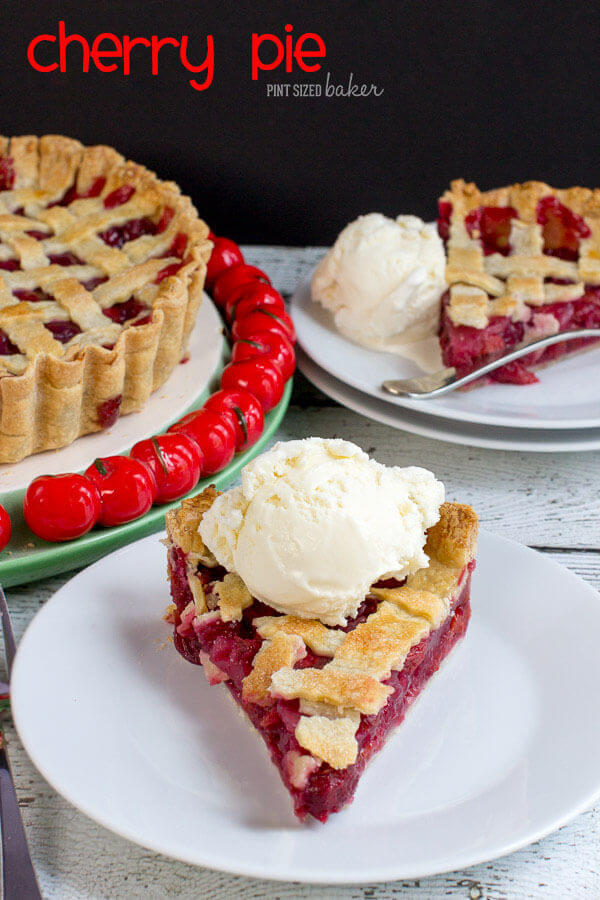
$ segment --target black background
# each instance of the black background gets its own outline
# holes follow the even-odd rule
[[[536,177],[562,187],[572,184],[598,186],[599,11],[593,4],[505,2],[339,2],[194,2],[190,0],[110,2],[21,2],[6,0],[0,5],[2,129],[3,134],[59,132],[89,143],[109,143],[131,158],[180,183],[215,230],[243,241],[294,244],[328,244],[348,220],[373,209],[389,214],[409,211],[432,219],[438,196],[451,178],[461,176],[487,187]],[[214,34],[216,62],[213,85],[205,92],[193,91],[174,51],[163,51],[159,76],[153,77],[142,48],[131,75],[77,72],[74,64],[66,74],[34,72],[25,59],[29,40],[43,32],[56,34],[60,17],[65,19],[68,33],[81,32],[90,42],[101,31],[138,36],[190,36],[190,59],[204,58],[206,33]],[[282,36],[288,21],[296,34],[316,30],[328,46],[322,71],[302,78],[322,82],[328,70],[334,82],[346,82],[351,71],[358,82],[374,83],[385,91],[380,98],[268,98],[267,80],[301,82],[300,75],[267,74],[250,81],[250,33],[272,31]],[[77,47],[68,58],[79,63]]]

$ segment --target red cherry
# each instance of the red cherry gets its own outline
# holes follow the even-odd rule
[[[224,389],[240,389],[247,390],[257,398],[263,407],[264,412],[268,412],[278,404],[283,394],[284,386],[284,380],[280,369],[272,360],[260,357],[230,364],[224,369],[221,379],[221,384]]]
[[[243,255],[238,245],[233,241],[227,238],[217,236],[212,239],[214,246],[207,266],[206,281],[206,288],[211,291],[218,276],[227,269],[239,264],[244,263]]]
[[[219,414],[228,420],[234,428],[236,437],[236,452],[246,449],[256,443],[264,429],[264,414],[261,404],[253,394],[245,390],[220,390],[211,396],[206,402],[204,408]]]
[[[96,485],[83,475],[67,473],[55,476],[42,475],[34,480],[27,489],[24,500],[23,508],[25,519],[30,529],[41,538],[48,541],[59,542],[73,539],[85,534],[99,521],[101,514],[101,497]]]
[[[4,549],[8,543],[9,543],[12,531],[11,519],[8,513],[4,507],[0,505],[0,551]]]
[[[102,502],[102,510],[99,522],[105,526],[120,525],[140,517],[150,509],[158,491],[154,476],[150,469],[141,461],[126,456],[113,456],[96,459],[88,468],[84,474],[97,486]]]
[[[234,344],[232,355],[232,362],[238,362],[247,359],[262,357],[271,359],[277,364],[281,371],[285,382],[293,375],[296,363],[294,350],[290,342],[282,335],[275,332],[265,332],[250,339],[242,339]]]
[[[207,409],[203,409],[188,414],[169,428],[169,433],[182,433],[188,435],[199,445],[204,461],[201,475],[209,475],[219,471],[229,464],[235,452],[235,431],[233,425],[225,417]]]
[[[140,460],[152,471],[157,484],[156,503],[166,503],[182,497],[195,487],[199,480],[203,462],[202,453],[198,444],[191,438],[184,434],[165,434],[138,442],[130,452],[131,457]]]
[[[238,286],[231,292],[226,305],[226,314],[229,321],[242,318],[257,309],[266,309],[277,314],[286,312],[284,303],[281,294],[271,286],[256,282]]]
[[[258,268],[244,263],[240,263],[227,269],[218,276],[214,284],[212,293],[212,297],[217,306],[224,308],[231,292],[239,286],[256,281],[271,284],[270,280],[266,274]]]
[[[288,313],[275,313],[268,309],[259,309],[251,312],[242,318],[237,318],[232,324],[232,335],[235,342],[245,338],[253,338],[258,334],[268,331],[274,331],[286,337],[293,345],[297,339],[293,322]]]

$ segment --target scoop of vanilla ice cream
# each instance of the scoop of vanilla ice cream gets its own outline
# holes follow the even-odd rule
[[[356,613],[371,585],[384,576],[400,578],[429,563],[424,550],[425,530],[439,519],[439,508],[444,499],[444,487],[429,471],[418,467],[387,467],[371,459],[358,446],[344,440],[307,439],[280,443],[243,467],[241,484],[219,496],[205,514],[200,526],[201,537],[220,563],[241,576],[253,596],[281,612],[319,620],[328,625],[342,624]]]
[[[317,266],[312,281],[312,297],[333,313],[336,326],[346,337],[366,346],[381,349],[397,341],[399,336],[408,342],[422,339],[436,333],[439,321],[440,297],[445,288],[445,256],[443,244],[434,224],[426,224],[418,217],[406,215],[391,219],[377,212],[360,217],[345,227],[333,246]]]

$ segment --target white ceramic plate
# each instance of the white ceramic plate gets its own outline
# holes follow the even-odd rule
[[[80,470],[96,457],[119,454],[150,434],[157,433],[184,413],[207,385],[219,362],[223,347],[222,322],[210,298],[205,293],[190,340],[190,354],[188,362],[177,366],[167,382],[151,396],[141,411],[122,417],[108,430],[86,435],[66,447],[30,456],[17,464],[0,464],[0,493],[23,489],[41,473],[51,474]]]
[[[416,364],[394,354],[364,348],[343,337],[335,328],[332,315],[319,304],[311,302],[310,281],[303,281],[298,286],[291,302],[291,310],[300,344],[317,364],[341,381],[392,406],[457,421],[514,428],[543,429],[580,429],[600,427],[600,348],[595,348],[572,356],[540,371],[540,384],[527,386],[493,384],[464,391],[456,391],[435,399],[418,401],[393,397],[381,390],[380,385],[385,380],[411,377],[421,373]]]
[[[593,636],[600,633],[600,599],[595,591],[549,559],[511,541],[483,533],[473,588],[473,618],[468,632],[360,782],[354,804],[324,825],[296,823],[289,799],[261,741],[234,708],[225,688],[209,687],[200,669],[182,660],[168,639],[169,627],[160,619],[169,598],[165,577],[165,552],[155,535],[117,551],[74,577],[38,613],[19,647],[11,685],[13,716],[21,738],[39,772],[72,804],[111,830],[144,846],[188,862],[251,876],[319,883],[349,883],[417,877],[463,867],[506,854],[554,830],[591,805],[600,795],[600,719],[597,714],[600,659]]]
[[[489,449],[534,452],[562,452],[591,451],[600,449],[600,429],[574,429],[569,431],[544,429],[530,430],[519,428],[505,428],[450,421],[401,407],[396,407],[353,388],[335,378],[315,363],[301,348],[297,347],[297,366],[309,380],[325,394],[346,407],[366,417],[403,431],[446,442]]]

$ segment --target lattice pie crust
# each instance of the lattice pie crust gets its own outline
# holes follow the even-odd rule
[[[456,180],[440,199],[452,205],[447,246],[446,281],[450,290],[448,313],[454,324],[485,328],[493,316],[509,316],[514,321],[528,320],[531,307],[540,307],[561,300],[575,300],[583,296],[586,285],[600,285],[600,191],[577,187],[562,190],[534,181],[482,192],[474,184]],[[578,261],[571,261],[543,253],[542,227],[537,221],[537,209],[540,199],[553,197],[584,220],[591,234],[580,242]],[[486,256],[476,235],[470,235],[465,223],[467,215],[480,207],[513,207],[519,216],[511,221],[509,241],[512,250],[508,257],[496,252]],[[568,280],[570,284],[552,283],[544,279]]]
[[[152,392],[163,384],[185,353],[201,298],[210,245],[207,226],[199,219],[191,201],[171,182],[163,182],[144,167],[127,161],[110,146],[86,147],[67,137],[49,135],[39,138],[32,136],[0,137],[0,271],[0,327],[9,349],[0,356],[0,462],[15,462],[35,452],[60,447],[107,424],[100,413],[107,405],[123,414],[141,409]],[[152,232],[110,247],[99,235],[135,220],[150,222]],[[120,323],[104,315],[102,311],[132,299],[145,312]],[[68,324],[75,335],[57,340],[46,324]],[[39,303],[18,298],[15,291],[28,295],[38,291]],[[48,257],[66,257],[75,262],[56,265]],[[178,240],[184,248],[179,254],[169,255]]]

